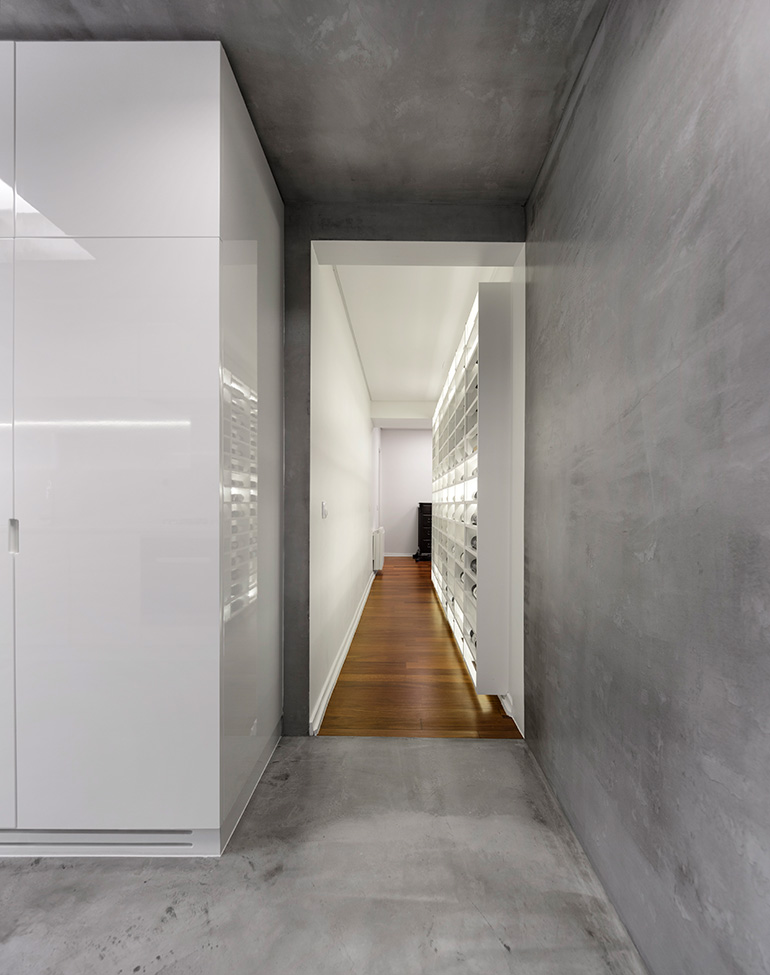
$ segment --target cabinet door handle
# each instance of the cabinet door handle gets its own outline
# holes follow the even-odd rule
[[[12,518],[9,519],[8,534],[8,550],[10,554],[19,554],[19,523],[18,519]]]

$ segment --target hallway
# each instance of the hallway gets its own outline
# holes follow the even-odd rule
[[[222,859],[21,859],[0,861],[0,972],[4,975],[286,975],[644,975],[638,957],[523,742],[355,739],[350,737],[283,739]]]
[[[331,697],[319,735],[337,735],[454,738],[521,738],[516,725],[504,712],[497,696],[477,696],[434,593],[429,562],[416,563],[412,558],[387,557],[383,572],[376,577],[353,641]]]

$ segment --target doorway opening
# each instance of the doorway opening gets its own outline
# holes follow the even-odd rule
[[[492,243],[314,241],[311,250],[310,677],[311,733],[452,737],[520,737],[523,730],[523,575],[524,245]]]

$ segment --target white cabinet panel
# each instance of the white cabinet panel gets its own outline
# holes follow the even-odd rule
[[[10,41],[0,42],[0,238],[12,237],[14,233],[13,193],[14,181],[14,43]]]
[[[219,232],[219,103],[220,45],[215,42],[95,42],[17,43],[17,236],[217,236]]]
[[[221,156],[220,205],[220,235],[223,240],[246,241],[256,241],[265,200],[259,183],[258,173],[262,150],[226,55],[222,50],[221,65]]]
[[[220,660],[218,240],[78,240],[17,240],[16,291],[16,493],[21,542],[16,562],[17,624],[18,827],[52,829],[134,829],[213,828],[219,826],[219,664]]]
[[[478,655],[477,690],[479,694],[510,694],[511,567],[512,401],[511,377],[513,373],[512,350],[512,289],[509,283],[480,283],[479,288],[478,397],[479,491],[481,499],[478,529],[479,548],[477,630],[480,650]],[[489,463],[494,457],[494,467]]]
[[[13,605],[13,556],[9,555],[6,540],[8,520],[13,515],[13,446],[12,442],[13,392],[13,240],[0,240],[0,529],[3,533],[0,537],[0,828],[11,828],[15,826],[15,731],[14,708],[14,628]]]

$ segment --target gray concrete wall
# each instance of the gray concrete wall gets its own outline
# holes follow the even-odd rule
[[[770,972],[770,214],[770,10],[766,0],[613,0],[574,96],[571,110],[529,205],[526,496],[526,663],[528,740],[652,972],[662,975],[712,975]]]
[[[284,588],[284,735],[308,735],[309,725],[309,623],[310,377],[310,245],[313,240],[522,241],[526,230],[522,206],[420,205],[352,205],[316,204],[286,207],[285,216],[285,313],[284,380],[285,399]]]

